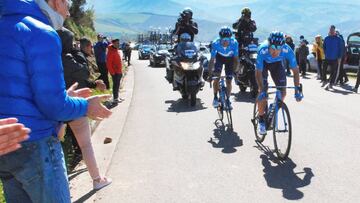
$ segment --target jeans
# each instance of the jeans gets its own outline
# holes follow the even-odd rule
[[[119,95],[120,83],[122,76],[122,74],[114,74],[113,76],[112,74],[113,84],[113,97],[114,99],[118,99]]]
[[[67,203],[71,201],[68,181],[63,152],[60,142],[57,137],[49,136],[36,141],[24,143],[22,144],[22,148],[12,153],[0,157],[0,178],[3,184],[5,196],[7,203],[20,203],[24,202],[45,203]]]
[[[359,88],[360,82],[360,64],[359,67],[357,74],[357,78],[355,88]]]

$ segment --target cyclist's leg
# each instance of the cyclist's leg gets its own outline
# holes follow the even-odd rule
[[[232,80],[234,73],[234,60],[231,56],[231,58],[226,58],[225,69],[226,79],[227,91],[227,95],[230,97],[232,89]]]
[[[258,101],[258,108],[260,120],[262,120],[263,119],[265,114],[266,114],[267,100],[267,96],[266,94],[266,98],[261,99],[263,100]],[[263,87],[264,89],[260,91],[265,91],[266,93],[267,95],[268,86],[268,64],[266,63],[265,62],[264,67],[262,72],[263,80]]]
[[[273,63],[269,68],[270,73],[273,80],[276,86],[283,86],[285,87],[287,85],[286,72],[286,71],[281,62],[275,62],[277,63]],[[280,88],[283,102],[286,96],[286,88]]]
[[[224,66],[224,61],[223,57],[218,54],[216,56],[215,66],[214,69],[215,69],[213,73],[213,76],[218,77],[220,77],[222,70],[223,64]],[[215,79],[213,83],[214,97],[217,97],[217,95],[219,91],[219,80],[221,79]]]

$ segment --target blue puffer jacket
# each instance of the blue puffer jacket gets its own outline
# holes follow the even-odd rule
[[[59,37],[56,32],[50,25],[48,20],[33,0],[0,0],[0,118],[15,117],[19,119],[19,121],[32,130],[29,141],[34,141],[49,136],[56,135],[59,122],[75,119],[84,116],[87,110],[87,101],[84,99],[68,97],[66,93],[61,58],[61,45]]]

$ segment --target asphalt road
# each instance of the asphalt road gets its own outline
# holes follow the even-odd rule
[[[255,143],[253,127],[250,121],[252,116],[253,104],[249,94],[238,94],[238,88],[234,88],[232,97],[234,128],[234,133],[215,126],[214,122],[217,118],[217,112],[212,107],[212,91],[207,84],[203,91],[199,93],[196,107],[190,107],[188,103],[183,101],[179,93],[172,91],[172,87],[164,80],[165,69],[148,67],[149,61],[134,61],[132,66],[135,70],[135,89],[127,120],[108,172],[113,181],[112,185],[98,192],[96,202],[284,202],[292,200],[298,200],[306,202],[360,202],[360,178],[358,174],[360,170],[360,96],[347,90],[349,87],[335,87],[336,91],[325,91],[313,75],[303,80],[305,97],[303,102],[298,103],[293,100],[293,92],[289,90],[286,102],[290,109],[293,126],[293,140],[289,160],[279,163],[271,152],[273,148],[273,137],[268,135],[262,148]],[[293,78],[289,78],[290,85]]]

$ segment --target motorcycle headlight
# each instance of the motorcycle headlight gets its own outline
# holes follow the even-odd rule
[[[256,59],[257,57],[257,53],[252,53],[254,54],[250,54],[250,58],[252,59]]]
[[[199,66],[200,68],[198,61],[197,63],[181,62],[180,61],[181,67],[185,70],[195,70],[199,69]]]

